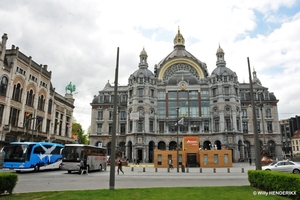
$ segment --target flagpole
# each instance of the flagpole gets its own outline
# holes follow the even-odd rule
[[[179,122],[179,108],[177,105],[176,109],[177,113],[177,173],[179,173],[179,137],[178,139],[179,135],[178,137]]]

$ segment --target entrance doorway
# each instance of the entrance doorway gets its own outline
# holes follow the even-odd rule
[[[197,155],[195,154],[187,154],[187,167],[198,167],[197,160]]]
[[[141,164],[143,161],[143,153],[142,149],[138,149],[137,152],[137,158]]]

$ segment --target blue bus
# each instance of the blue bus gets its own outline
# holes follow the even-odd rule
[[[3,170],[13,170],[17,172],[28,171],[36,171],[50,169],[61,169],[62,159],[62,151],[64,147],[63,145],[55,143],[43,142],[13,142],[5,148],[4,155],[5,153],[4,157]]]

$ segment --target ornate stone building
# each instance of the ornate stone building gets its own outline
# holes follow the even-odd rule
[[[0,46],[0,121],[1,125],[0,130],[1,135],[0,146],[1,147],[13,141],[53,141],[61,143],[69,143],[74,141],[71,136],[71,130],[74,105],[74,100],[71,93],[64,96],[57,93],[51,84],[52,72],[47,70],[47,65],[39,65],[31,58],[22,53],[19,49],[13,45],[11,49],[6,49],[6,43],[8,39],[7,34],[3,34]]]
[[[138,158],[143,162],[153,162],[153,149],[175,150],[177,146],[177,141],[182,141],[183,136],[198,136],[200,140],[199,148],[208,149],[214,148],[219,149],[232,149],[233,161],[250,157],[254,158],[254,140],[250,93],[250,83],[239,83],[237,74],[227,67],[223,49],[219,47],[216,53],[216,67],[210,75],[206,64],[198,59],[185,49],[185,40],[179,30],[174,39],[174,48],[172,52],[154,66],[154,73],[148,69],[147,54],[144,48],[140,54],[140,60],[137,70],[130,75],[127,86],[118,86],[117,147],[125,156],[131,160]],[[281,142],[277,106],[278,101],[273,93],[270,93],[266,87],[262,86],[254,71],[253,78],[256,106],[261,149],[267,148],[272,156],[281,157]],[[95,96],[91,103],[92,109],[90,144],[95,145],[100,144],[108,149],[110,154],[113,116],[114,87],[108,82],[100,93]],[[180,125],[176,123],[182,118]],[[245,72],[247,67],[245,62]]]

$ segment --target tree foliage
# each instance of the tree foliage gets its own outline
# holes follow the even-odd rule
[[[72,135],[77,135],[77,139],[79,144],[88,144],[87,134],[86,136],[84,133],[84,129],[83,131],[82,127],[80,123],[73,122],[72,125]]]

